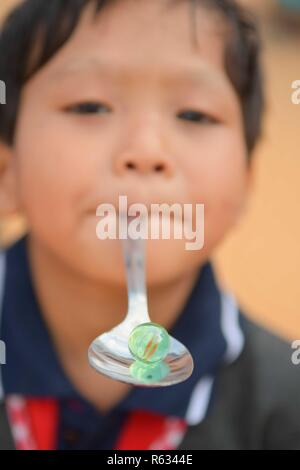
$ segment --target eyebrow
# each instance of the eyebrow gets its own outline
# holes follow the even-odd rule
[[[157,75],[157,69],[149,66],[145,69],[129,66],[128,63],[120,65],[105,62],[97,58],[86,61],[75,61],[62,67],[55,74],[55,78],[64,79],[73,78],[76,74],[80,75],[84,73],[98,73],[102,76],[116,81],[120,81],[125,78],[141,76],[149,77],[151,74]],[[182,84],[209,85],[211,89],[219,87],[221,82],[226,82],[226,75],[220,72],[216,69],[210,69],[209,67],[181,62],[179,64],[159,69],[159,76],[168,84]]]

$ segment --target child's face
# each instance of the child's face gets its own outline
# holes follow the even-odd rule
[[[166,0],[154,2],[124,0],[111,3],[93,22],[90,6],[85,12],[75,33],[50,61],[25,85],[17,125],[14,149],[15,171],[21,204],[27,217],[33,238],[66,264],[91,279],[119,282],[124,278],[118,241],[99,241],[96,236],[96,207],[103,202],[118,204],[118,195],[128,195],[128,203],[203,203],[205,207],[205,247],[199,251],[185,251],[185,241],[148,241],[148,279],[150,283],[166,282],[202,264],[237,219],[246,196],[248,171],[240,103],[224,70],[224,25],[215,13],[199,8],[197,18],[198,49],[193,46],[188,1],[169,8]],[[200,122],[192,122],[187,111],[200,112]],[[87,106],[75,108],[79,103],[96,103],[92,107],[93,113],[86,113]]]

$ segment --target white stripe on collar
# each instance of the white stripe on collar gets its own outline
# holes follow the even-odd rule
[[[2,312],[3,308],[2,307],[4,295],[5,278],[6,264],[6,257],[4,252],[0,251],[0,334],[1,332],[1,326]],[[4,393],[2,381],[1,364],[0,366],[0,402],[4,397]],[[0,338],[1,340],[1,335]]]
[[[223,334],[227,343],[227,349],[225,355],[225,360],[227,363],[231,363],[235,361],[239,356],[244,346],[244,335],[240,326],[239,321],[239,310],[234,297],[228,292],[223,292],[221,296],[221,326]]]
[[[225,354],[225,363],[233,363],[238,357],[242,351],[244,346],[244,335],[239,324],[239,309],[233,296],[227,292],[221,292],[221,328],[227,344],[227,348]],[[209,404],[214,381],[214,376],[205,376],[195,386],[190,399],[186,414],[185,419],[190,426],[199,424],[206,416]]]
[[[196,385],[192,393],[186,414],[185,419],[188,425],[190,426],[199,424],[204,418],[207,412],[208,407],[211,395],[212,388],[214,380],[214,376],[204,376]]]

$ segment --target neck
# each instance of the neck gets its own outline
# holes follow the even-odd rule
[[[124,319],[127,308],[127,299],[126,286],[104,285],[99,282],[94,282],[79,275],[67,267],[48,250],[30,236],[28,242],[28,254],[30,259],[31,271],[36,294],[41,307],[42,313],[59,356],[63,359],[70,357],[79,359],[86,358],[87,350],[92,340],[104,332],[111,329]],[[180,314],[195,282],[198,272],[195,270],[179,279],[158,287],[149,287],[148,292],[148,301],[151,320],[160,324],[167,329],[171,328]]]

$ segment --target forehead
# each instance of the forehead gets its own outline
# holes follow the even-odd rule
[[[226,26],[219,15],[213,10],[198,6],[195,11],[191,9],[191,2],[187,0],[174,1],[166,0],[121,0],[113,0],[95,16],[93,2],[84,10],[77,28],[71,37],[59,51],[50,62],[50,67],[52,73],[62,76],[91,70],[97,66],[102,67],[101,71],[117,75],[121,72],[125,75],[137,77],[155,75],[161,78],[171,79],[188,77],[195,80],[202,75],[222,75],[225,79],[224,60],[224,46],[226,31]]]

